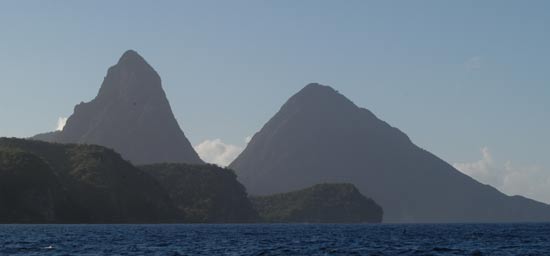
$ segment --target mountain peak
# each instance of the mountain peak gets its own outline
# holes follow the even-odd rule
[[[384,208],[384,220],[391,222],[462,222],[539,221],[550,220],[550,206],[519,198],[510,198],[495,189],[479,183],[455,169],[443,160],[413,144],[406,134],[379,119],[371,112],[354,104],[344,96],[328,86],[311,83],[289,99],[277,113],[257,132],[244,150],[229,167],[235,170],[239,179],[251,195],[267,195],[292,191],[321,183],[352,183],[364,194],[369,195]]]
[[[124,74],[122,77],[134,76],[138,76],[141,78],[137,80],[146,79],[152,79],[159,80],[158,82],[148,81],[152,84],[160,83],[160,77],[154,69],[139,53],[134,50],[126,50],[119,59],[116,65],[113,66],[109,69],[108,74],[115,74],[113,73]],[[117,77],[120,77],[118,74]]]
[[[324,111],[330,109],[344,109],[353,110],[358,109],[356,105],[344,96],[330,86],[317,83],[310,83],[302,89],[288,100],[283,107],[286,109],[293,109],[306,107],[306,108],[318,111]]]
[[[137,53],[137,51],[131,49],[126,51],[125,51],[118,61],[119,65],[121,63],[125,63],[146,62],[142,56]]]
[[[333,88],[327,85],[325,85],[317,83],[309,83],[301,90],[304,91],[311,91],[318,90],[316,91],[322,90],[326,90],[335,91]]]
[[[327,85],[323,85],[318,83],[308,83],[298,94],[318,95],[323,94],[339,94],[338,91]]]
[[[98,94],[97,100],[103,101],[107,98],[122,98],[128,101],[144,100],[152,98],[164,98],[165,95],[161,85],[161,81],[160,77],[153,67],[147,63],[147,61],[134,50],[126,50],[115,65],[110,67]]]
[[[78,104],[62,131],[50,136],[39,136],[35,138],[65,143],[74,143],[97,144],[114,149],[126,159],[136,164],[144,164],[165,162],[174,163],[203,163],[182,131],[174,116],[163,88],[160,77],[156,71],[135,50],[128,50],[120,58],[117,64],[109,68],[97,96],[90,102]]]

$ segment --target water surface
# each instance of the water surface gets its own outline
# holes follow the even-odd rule
[[[295,225],[265,225],[260,225],[0,225],[0,255],[191,255],[550,255],[550,224],[436,224],[328,225],[305,224]]]

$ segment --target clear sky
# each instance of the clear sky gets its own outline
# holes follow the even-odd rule
[[[24,1],[0,1],[0,136],[24,137],[55,129],[58,118],[70,116],[76,103],[91,100],[96,94],[109,66],[114,65],[124,50],[133,49],[139,52],[159,73],[175,114],[185,133],[194,145],[222,146],[222,154],[227,148],[236,151],[245,146],[245,138],[255,133],[277,111],[287,98],[311,81],[331,85],[360,106],[370,109],[382,119],[406,132],[416,144],[432,152],[485,183],[490,183],[509,194],[522,194],[550,203],[550,1],[335,1]]]

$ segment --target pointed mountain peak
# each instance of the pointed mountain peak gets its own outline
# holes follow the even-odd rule
[[[332,88],[317,84],[309,84],[288,100],[285,104],[254,136],[243,151],[230,166],[251,195],[267,195],[292,191],[322,183],[352,183],[364,194],[374,199],[384,209],[384,222],[455,222],[550,221],[550,206],[516,197],[509,197],[486,185],[481,184],[460,172],[439,158],[412,143],[406,134],[379,119],[371,112],[354,104]],[[522,209],[517,212],[509,209]]]
[[[331,87],[327,85],[323,85],[318,83],[310,83],[301,90],[295,95],[304,95],[304,97],[312,97],[331,96],[337,96],[341,97],[340,93]]]
[[[104,82],[101,87],[97,98],[101,101],[107,98],[115,99],[116,98],[123,98],[129,101],[136,101],[137,99],[156,98],[164,98],[165,95],[161,85],[161,81],[160,77],[153,67],[147,63],[147,61],[134,50],[127,50],[120,58],[116,65],[110,67],[105,78]]]
[[[122,56],[122,57],[129,56],[135,56],[142,57],[137,53],[138,52],[132,49],[130,49],[126,51],[125,51]]]
[[[135,51],[130,49],[123,53],[118,62],[118,64],[125,63],[147,63],[144,58]]]
[[[311,83],[307,85],[297,93],[291,97],[283,107],[283,108],[296,107],[302,107],[307,106],[315,108],[321,110],[329,108],[339,108],[341,107],[346,108],[357,109],[357,106],[343,95],[338,92],[338,91],[327,85],[323,85],[318,83]]]
[[[129,65],[127,64],[134,65],[143,65],[150,66],[140,54],[133,50],[126,50],[128,51],[124,52],[118,61],[117,65]]]
[[[323,85],[318,83],[310,83],[304,87],[300,92],[307,93],[321,92],[330,93],[338,93],[336,90],[331,87],[327,85]]]
[[[143,71],[147,71],[156,73],[155,71],[144,58],[135,51],[133,50],[126,50],[128,51],[124,52],[114,67],[120,67],[127,68],[131,70],[143,72]]]
[[[135,50],[127,50],[115,65],[110,67],[104,79],[97,96],[92,101],[75,106],[74,112],[68,120],[62,131],[52,135],[45,135],[37,136],[38,139],[51,140],[64,143],[76,143],[97,144],[114,149],[122,155],[125,159],[137,164],[144,164],[168,162],[173,163],[203,163],[182,131],[174,116],[163,88],[160,77],[156,71]]]

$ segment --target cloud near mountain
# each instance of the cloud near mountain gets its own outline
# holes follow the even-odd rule
[[[66,124],[68,118],[66,117],[59,117],[57,122],[56,131],[62,131],[64,127]]]
[[[242,152],[244,148],[240,146],[224,143],[221,139],[208,139],[194,146],[195,151],[197,152],[203,161],[210,163],[216,164],[223,167],[227,166]],[[246,137],[245,141],[247,144],[250,140],[250,137]]]
[[[475,179],[483,183],[491,185],[509,195],[522,195],[548,203],[550,203],[550,174],[538,166],[518,166],[509,160],[503,161],[496,161],[489,148],[485,146],[481,148],[482,159],[473,162],[459,163],[454,163],[453,167]]]

